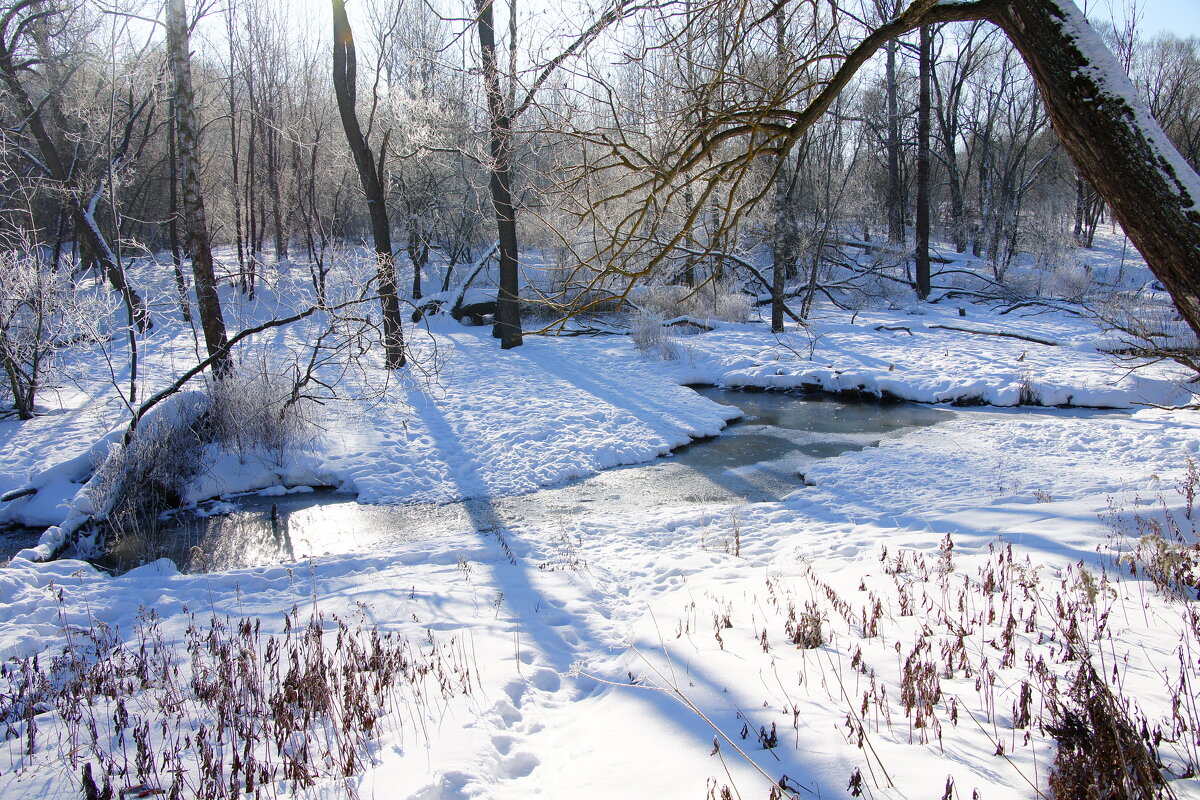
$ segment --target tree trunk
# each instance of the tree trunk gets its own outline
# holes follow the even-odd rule
[[[288,238],[284,223],[284,214],[281,185],[280,166],[281,157],[280,153],[281,139],[274,117],[274,108],[271,109],[272,116],[266,120],[268,183],[271,199],[271,213],[273,228],[276,261],[279,266],[288,259]]]
[[[260,159],[258,152],[258,118],[253,110],[256,106],[256,92],[253,69],[247,71],[248,126],[247,159],[245,186],[245,202],[247,218],[248,258],[239,276],[241,289],[251,300],[254,296],[255,278],[262,251],[262,236],[260,232],[264,229],[263,218],[259,204],[258,177],[258,163]]]
[[[489,187],[497,222],[499,249],[499,281],[496,318],[493,335],[501,340],[501,349],[509,349],[522,345],[521,317],[518,296],[519,272],[517,231],[512,195],[512,120],[501,91],[495,41],[493,0],[475,0],[478,32],[489,116],[489,150],[491,159]]]
[[[236,75],[237,29],[234,18],[235,9],[232,3],[227,10],[226,22],[229,53],[229,73],[228,82],[229,104],[229,149],[231,165],[231,192],[234,210],[234,228],[238,260],[239,276],[243,283],[246,272],[246,260],[241,188],[240,149],[238,126],[238,115],[236,85]]]
[[[415,213],[411,213],[409,220],[408,242],[407,247],[409,257],[413,270],[413,278],[411,295],[414,300],[419,300],[423,297],[422,288],[422,269],[428,261],[429,247],[428,240],[424,237],[419,229],[419,221]]]
[[[1085,183],[1082,176],[1077,175],[1075,179],[1075,205],[1073,235],[1077,244],[1082,244],[1083,240],[1083,232],[1085,209]]]
[[[888,241],[892,244],[903,244],[905,240],[904,212],[900,172],[900,142],[896,64],[896,43],[890,40],[886,46],[886,59],[887,151],[887,182],[886,195],[888,226]]]
[[[386,148],[386,139],[377,168],[374,154],[362,133],[356,113],[356,54],[353,36],[346,14],[344,0],[332,0],[334,45],[333,64],[333,79],[340,117],[367,201],[377,262],[377,279],[382,311],[384,333],[385,363],[388,369],[400,369],[406,362],[400,308],[382,175]]]
[[[190,64],[187,21],[184,0],[167,0],[167,15],[168,56],[173,77],[178,154],[181,170],[183,216],[192,264],[197,307],[208,353],[213,359],[213,370],[220,375],[227,374],[230,369],[226,332],[217,289],[199,174],[198,126],[196,120]]]
[[[34,105],[20,80],[9,42],[0,37],[0,79],[9,90],[10,100],[25,123],[38,148],[46,174],[66,191],[65,207],[75,231],[75,235],[82,257],[89,257],[99,264],[113,289],[122,296],[139,332],[144,332],[151,327],[152,321],[144,300],[126,281],[123,269],[113,253],[95,220],[91,208],[83,203],[79,187],[72,182],[72,171],[64,161],[54,140],[47,129],[42,114],[44,104]],[[50,103],[55,106],[58,100],[52,96]]]
[[[170,166],[169,175],[169,217],[168,228],[172,257],[172,266],[181,309],[183,323],[191,323],[192,317],[186,282],[182,268],[182,255],[178,227],[179,210],[178,193],[178,160],[176,150],[177,130],[175,104],[172,98],[169,102],[170,112],[170,123],[168,146]]]
[[[920,52],[919,75],[917,177],[915,264],[917,298],[923,301],[927,299],[931,290],[929,248],[930,222],[930,109],[931,35],[929,26],[921,26],[920,31]]]
[[[787,155],[779,155],[775,165],[774,227],[772,240],[773,258],[771,293],[771,330],[776,333],[784,332],[784,296],[787,272],[793,267],[796,256],[797,233],[796,214],[792,196],[793,182],[789,174]],[[778,75],[781,79],[786,73],[786,18],[781,5],[775,13],[776,55]]]
[[[1178,311],[1195,333],[1200,336],[1200,177],[1186,163],[1144,107],[1123,70],[1078,9],[1068,0],[1026,0],[1001,4],[993,19],[1008,35],[1033,73],[1058,135],[1084,177],[1106,201],[1150,267],[1171,294]]]

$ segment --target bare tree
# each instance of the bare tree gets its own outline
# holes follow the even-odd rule
[[[184,0],[168,0],[166,17],[168,57],[174,81],[174,101],[177,154],[181,168],[182,210],[192,268],[198,311],[207,349],[215,372],[226,375],[230,369],[226,330],[217,289],[200,176],[199,138],[191,73],[188,25]]]
[[[353,155],[362,188],[367,200],[377,263],[376,277],[382,310],[384,335],[385,363],[390,370],[405,367],[406,360],[394,261],[384,187],[384,165],[387,153],[387,136],[380,147],[378,161],[360,127],[356,109],[356,53],[353,34],[346,13],[344,0],[332,0],[334,48],[333,61],[333,78],[340,116],[349,147]]]
[[[1109,203],[1119,221],[1170,293],[1183,319],[1200,336],[1200,210],[1200,178],[1183,159],[1147,111],[1121,67],[1071,0],[974,0],[967,2],[914,1],[902,12],[874,29],[839,57],[840,64],[810,103],[800,110],[761,104],[727,110],[654,165],[635,189],[649,190],[655,197],[673,192],[679,177],[697,170],[704,182],[703,199],[747,170],[763,152],[790,150],[806,135],[867,61],[887,43],[924,25],[953,22],[988,21],[1001,28],[1022,56],[1034,78],[1061,142],[1085,177]],[[624,143],[611,140],[606,143],[627,163],[647,160]],[[625,231],[638,227],[649,212],[632,215]],[[705,166],[710,154],[731,153],[711,166]],[[768,17],[745,15],[758,25],[766,24]],[[750,202],[760,201],[765,191],[750,198]],[[741,149],[729,149],[734,142],[743,143]],[[805,69],[808,63],[798,63],[794,69]]]
[[[933,94],[932,110],[936,119],[939,144],[938,159],[944,166],[948,194],[950,237],[959,253],[966,252],[968,245],[968,226],[965,196],[967,179],[971,171],[970,151],[966,151],[967,162],[964,164],[959,151],[966,125],[965,110],[970,83],[987,54],[995,29],[982,22],[973,22],[959,29],[959,34],[952,43],[953,56],[942,59],[935,53],[930,77]],[[939,29],[934,42],[945,42],[945,29]]]
[[[898,56],[899,44],[895,39],[890,39],[884,45],[886,57],[885,76],[886,111],[886,198],[885,202],[888,226],[888,243],[895,245],[903,245],[905,241],[905,205],[903,183],[901,173],[901,151],[902,145],[900,131]],[[899,9],[902,0],[876,0],[877,12],[884,21],[893,18]]]
[[[915,221],[915,266],[916,292],[919,299],[927,300],[931,289],[929,242],[930,234],[930,119],[931,112],[930,75],[932,68],[932,36],[929,26],[921,26],[920,31],[918,125],[917,162],[917,191]]]
[[[589,25],[554,56],[538,65],[531,81],[518,97],[515,41],[516,21],[514,16],[509,23],[509,90],[506,95],[501,85],[493,6],[493,0],[474,0],[485,94],[488,108],[489,169],[489,185],[498,233],[499,257],[499,281],[494,334],[504,350],[522,344],[522,328],[519,298],[519,261],[515,204],[513,197],[513,126],[523,113],[533,106],[541,89],[566,61],[580,54],[611,25],[645,7],[637,0],[614,0]],[[515,4],[509,8],[515,16]]]
[[[493,0],[475,0],[476,24],[480,47],[485,94],[487,99],[489,126],[489,185],[498,231],[499,253],[499,281],[494,334],[500,341],[502,350],[522,345],[521,315],[518,296],[519,286],[519,269],[516,218],[512,192],[513,175],[512,158],[512,125],[515,109],[505,99],[500,82],[500,72],[497,55],[493,9]]]
[[[1139,48],[1133,67],[1132,74],[1135,84],[1142,93],[1152,114],[1185,158],[1194,169],[1200,169],[1200,38],[1194,37],[1183,39],[1164,33]]]
[[[100,153],[90,159],[77,150],[65,151],[69,123],[59,104],[64,81],[50,63],[49,44],[54,26],[65,26],[76,9],[43,3],[39,0],[17,0],[0,13],[0,80],[9,95],[14,117],[12,131],[18,140],[28,140],[31,147],[23,150],[32,168],[43,177],[57,185],[62,194],[66,213],[72,222],[85,257],[100,265],[107,280],[123,299],[138,330],[143,331],[151,327],[151,318],[144,301],[127,281],[121,264],[96,218],[97,203],[105,195],[109,179],[127,169],[136,148],[131,146],[138,131],[137,118],[148,112],[149,97],[137,103],[123,130],[123,138],[110,148],[105,144],[109,162],[93,172],[87,169],[89,161],[100,161]],[[40,85],[44,98],[35,103],[27,86],[30,81]]]

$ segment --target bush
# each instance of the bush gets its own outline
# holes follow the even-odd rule
[[[124,444],[114,445],[89,484],[89,496],[95,516],[107,523],[106,550],[123,563],[136,563],[157,552],[158,520],[162,512],[180,506],[186,485],[196,477],[202,466],[205,446],[212,438],[209,422],[210,399],[204,393],[188,392],[173,397],[143,421]]]
[[[176,394],[145,417],[125,443],[112,448],[90,484],[89,497],[94,516],[105,523],[105,550],[125,566],[166,555],[165,542],[161,541],[160,515],[181,505],[188,486],[220,451],[237,454],[244,462],[253,456],[280,467],[290,453],[311,443],[314,427],[303,413],[308,401],[299,398],[287,376],[262,370],[236,372],[222,379],[209,379],[207,391]]]
[[[662,360],[679,360],[681,353],[680,349],[673,339],[668,328],[663,325],[663,319],[656,315],[643,312],[637,312],[634,317],[631,333],[636,348],[644,355]]]
[[[243,461],[254,454],[263,457],[278,466],[282,465],[288,454],[311,444],[314,427],[305,414],[308,402],[298,396],[290,375],[271,371],[263,365],[253,370],[243,369],[221,379],[209,379],[207,392],[211,400],[211,418],[212,440],[229,452],[237,454]]]
[[[6,379],[0,383],[5,397],[22,420],[32,418],[36,396],[44,376],[51,366],[55,348],[65,329],[69,291],[62,273],[53,271],[36,256],[9,251],[0,253],[0,362]]]
[[[1174,797],[1160,771],[1151,735],[1145,721],[1137,719],[1127,699],[1114,694],[1106,682],[1096,674],[1090,663],[1085,661],[1080,667],[1066,697],[1049,696],[1049,704],[1054,720],[1046,728],[1056,739],[1058,747],[1049,780],[1050,794],[1057,800],[1165,800]]]
[[[1196,507],[1196,498],[1200,488],[1200,467],[1189,456],[1185,460],[1185,475],[1176,486],[1185,503],[1181,513],[1173,512],[1164,495],[1159,495],[1151,512],[1126,515],[1123,508],[1110,501],[1110,510],[1102,516],[1110,529],[1110,545],[1118,553],[1117,563],[1128,570],[1131,575],[1144,577],[1166,596],[1181,599],[1200,599],[1200,515]]]
[[[751,298],[729,281],[709,282],[697,288],[675,285],[663,285],[646,287],[637,295],[637,302],[648,313],[657,315],[664,319],[685,316],[730,322],[743,322],[749,319],[753,308]]]

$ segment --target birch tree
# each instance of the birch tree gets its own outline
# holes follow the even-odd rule
[[[176,143],[176,155],[179,163],[183,221],[191,260],[198,312],[207,350],[217,374],[227,374],[230,369],[226,330],[216,284],[212,253],[200,176],[199,137],[191,72],[188,26],[184,0],[167,0],[167,36],[168,58],[173,79]]]

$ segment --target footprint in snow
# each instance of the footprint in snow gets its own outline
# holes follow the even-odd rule
[[[511,779],[525,777],[531,773],[540,765],[540,761],[534,754],[527,752],[518,752],[501,760],[499,764],[499,771],[505,777]]]
[[[561,680],[559,675],[554,669],[544,668],[537,671],[532,677],[530,682],[538,689],[546,692],[553,693],[558,691],[561,686]]]

